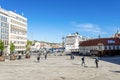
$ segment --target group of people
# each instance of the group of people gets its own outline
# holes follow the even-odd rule
[[[85,67],[85,57],[84,55],[81,59],[82,61],[81,65],[83,66],[84,65]],[[98,68],[98,63],[99,61],[97,56],[95,59],[96,68]]]
[[[98,68],[98,64],[99,60],[97,56],[95,59],[96,68]],[[85,67],[85,56],[84,56],[80,59],[82,60],[82,64],[80,65],[83,65],[83,63]]]
[[[47,51],[45,49],[44,51],[39,53],[37,57],[37,61],[39,62],[41,58],[42,52],[45,58],[46,61],[47,57]]]
[[[80,64],[85,67],[85,57],[84,55],[81,59],[82,63]],[[98,64],[99,60],[97,56],[95,59],[96,68],[98,68]],[[71,55],[71,60],[75,59],[74,58],[74,55],[72,53]]]
[[[85,57],[84,55],[81,59],[82,63],[80,64],[85,67],[86,63],[85,65]],[[45,60],[47,59],[47,54],[48,54],[46,50],[44,50],[43,53]],[[41,58],[42,53],[40,52],[37,57],[37,61],[39,62]],[[99,61],[97,56],[95,59],[96,68],[98,68],[98,63]],[[70,57],[72,61],[73,59],[74,61],[74,55],[72,53]]]

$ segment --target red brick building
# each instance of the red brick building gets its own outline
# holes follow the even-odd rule
[[[79,42],[79,47],[80,53],[85,54],[83,55],[91,54],[92,56],[92,54],[100,56],[111,55],[109,56],[116,55],[120,55],[120,38],[115,37],[113,38],[105,38],[93,39],[81,42],[80,44]]]

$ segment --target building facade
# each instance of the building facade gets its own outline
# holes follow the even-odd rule
[[[86,55],[90,55],[88,54],[93,55],[103,56],[108,55],[120,55],[120,39],[118,38],[99,38],[97,39],[93,39],[85,41],[84,40],[81,44],[80,42],[79,50],[81,54]]]
[[[62,45],[63,44],[57,43],[52,43],[41,41],[33,41],[33,43],[30,48],[30,51],[33,52],[38,52],[38,51],[46,49],[46,50],[51,51],[51,50],[60,51],[61,50],[62,51],[63,50]]]
[[[77,33],[72,33],[74,34],[71,34],[65,37],[65,51],[68,52],[72,52],[70,51],[74,52],[78,52],[79,48],[79,42],[81,42],[89,39],[87,38],[82,36]]]
[[[3,10],[5,9],[0,8],[0,41],[1,39],[4,43],[5,47],[5,53],[9,54],[10,52],[10,43],[13,43],[15,46],[15,51],[18,52],[24,52],[26,50],[27,36],[27,18],[23,17],[23,16],[11,11]]]
[[[6,10],[0,9],[0,41],[1,39],[4,43],[6,49],[9,43],[9,19],[8,12]]]

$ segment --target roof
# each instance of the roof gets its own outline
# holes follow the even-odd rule
[[[100,38],[96,39],[93,39],[85,41],[79,43],[80,46],[90,46],[103,45],[120,45],[120,39],[118,38]]]

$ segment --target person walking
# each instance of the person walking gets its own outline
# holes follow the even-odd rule
[[[40,60],[40,56],[38,56],[37,59],[38,63]]]
[[[80,59],[82,60],[82,64],[81,64],[83,67],[83,63],[85,67],[85,56],[84,56]]]
[[[73,61],[75,57],[74,54],[72,55],[73,59]]]
[[[38,63],[40,60],[41,52],[40,54],[39,52],[37,59]]]
[[[74,55],[72,53],[70,57],[71,57],[71,60],[74,60]]]
[[[95,58],[96,69],[97,67],[98,69],[98,62],[99,62],[98,58]]]
[[[47,58],[47,52],[45,55],[45,61]]]
[[[72,53],[70,56],[70,57],[72,61]]]

